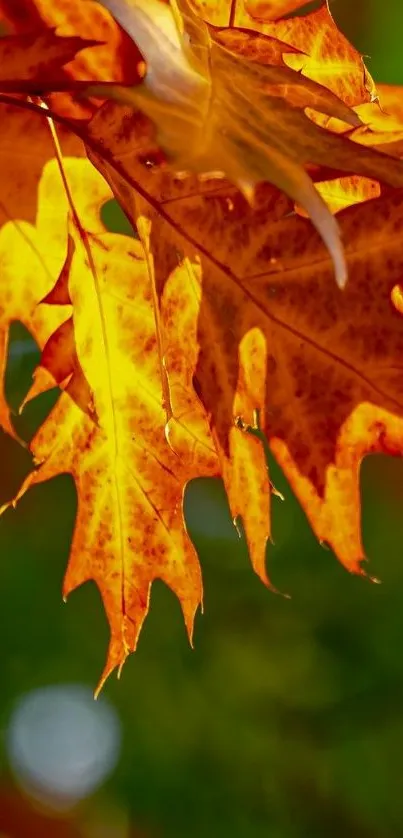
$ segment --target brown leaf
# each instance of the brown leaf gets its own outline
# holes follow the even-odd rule
[[[396,185],[403,182],[403,170],[396,163],[367,150],[367,154],[345,139],[318,126],[303,111],[312,105],[312,81],[306,81],[301,74],[288,68],[247,61],[224,48],[209,36],[208,29],[192,11],[188,0],[176,0],[176,7],[180,12],[179,22],[171,7],[157,0],[145,4],[138,0],[103,0],[133,38],[149,64],[144,82],[131,90],[122,87],[113,94],[118,100],[139,108],[153,120],[156,126],[158,143],[175,171],[196,172],[200,174],[222,173],[236,184],[252,202],[256,183],[267,180],[282,189],[306,210],[332,254],[337,282],[342,287],[347,275],[337,224],[303,167],[308,163],[331,164],[336,168],[388,181]],[[348,110],[341,100],[336,107],[334,96],[326,95],[323,89],[314,99],[328,115],[348,119]]]
[[[347,567],[358,572],[363,555],[360,538],[358,474],[361,457],[370,451],[400,452],[403,399],[399,361],[403,347],[400,315],[392,304],[391,293],[402,272],[400,239],[402,191],[353,207],[339,215],[349,267],[349,282],[343,295],[330,281],[330,262],[309,222],[281,212],[272,195],[253,211],[228,187],[221,195],[211,186],[198,191],[184,180],[178,185],[168,172],[158,168],[150,173],[143,164],[152,145],[145,121],[136,123],[137,137],[129,135],[126,115],[124,143],[115,129],[118,112],[107,106],[92,123],[93,136],[106,134],[113,123],[117,155],[109,165],[91,153],[130,216],[146,216],[151,223],[150,243],[160,294],[173,270],[186,263],[187,276],[200,283],[201,304],[198,319],[198,360],[194,376],[196,389],[208,413],[234,515],[241,511],[256,515],[245,527],[255,566],[261,566],[256,544],[262,545],[268,532],[266,496],[259,507],[265,471],[263,460],[256,466],[255,455],[244,450],[247,443],[234,422],[239,414],[244,425],[252,424],[256,408],[271,446],[321,540],[327,540]],[[377,154],[376,160],[390,167],[391,161]],[[388,271],[381,269],[387,253]],[[124,144],[133,152],[129,162]],[[244,498],[256,498],[252,507]],[[265,506],[266,524],[260,511]]]
[[[43,30],[44,37],[50,37],[45,34],[49,29],[55,29],[58,36],[75,37],[79,34],[81,38],[99,42],[96,49],[89,49],[72,61],[66,72],[73,79],[109,81],[135,82],[137,75],[135,69],[134,53],[132,44],[117,27],[111,17],[101,5],[93,0],[40,0],[0,0],[0,11],[15,32],[27,33],[28,38],[32,31],[37,32]]]
[[[13,32],[26,33],[28,38],[34,33],[41,32],[43,38],[50,38],[49,29],[55,30],[58,37],[73,38],[79,36],[91,43],[97,42],[98,46],[85,49],[59,71],[57,79],[48,79],[55,91],[64,79],[67,88],[72,90],[76,87],[81,95],[78,99],[68,95],[51,97],[52,109],[68,117],[81,118],[87,117],[97,109],[99,103],[86,101],[82,97],[82,84],[89,81],[106,82],[117,82],[125,84],[136,84],[139,79],[139,67],[142,57],[131,41],[117,25],[102,5],[94,0],[27,0],[0,0],[0,12]]]
[[[96,45],[96,41],[75,36],[59,38],[52,29],[42,32],[0,38],[0,88],[5,89],[4,82],[27,79],[33,82],[43,82],[48,73],[56,74],[55,82],[57,78],[57,71],[65,64],[72,61],[80,50]]]

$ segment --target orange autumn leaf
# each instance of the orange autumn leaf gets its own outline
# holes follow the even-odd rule
[[[378,85],[377,90],[378,97],[375,101],[357,106],[355,110],[362,121],[362,125],[348,132],[349,139],[363,146],[374,147],[383,152],[399,158],[403,158],[403,125],[402,88],[398,86]],[[381,185],[375,180],[355,176],[327,179],[319,171],[316,175],[316,187],[332,211],[337,212],[352,204],[376,197],[381,194]]]
[[[140,629],[148,610],[151,582],[160,577],[179,597],[190,637],[196,610],[201,602],[201,575],[196,553],[187,534],[182,509],[184,487],[191,476],[217,474],[217,464],[204,413],[186,378],[186,366],[196,363],[191,341],[186,357],[178,358],[171,380],[171,396],[175,411],[172,433],[176,451],[167,444],[158,355],[156,343],[152,295],[140,243],[105,231],[96,213],[110,194],[107,185],[87,162],[65,160],[65,170],[81,222],[85,227],[92,263],[78,231],[72,226],[70,233],[75,243],[69,270],[68,285],[74,318],[68,322],[74,331],[76,353],[93,395],[98,421],[89,418],[65,392],[30,444],[38,467],[26,480],[18,496],[31,486],[64,472],[73,474],[78,492],[78,510],[70,559],[63,587],[65,597],[81,583],[93,578],[100,589],[111,629],[109,652],[101,683],[116,666],[121,667],[128,653],[135,649]],[[181,322],[172,323],[171,333],[166,333],[167,355],[177,357],[185,340],[190,341],[195,324],[184,310]],[[55,201],[63,199],[63,188],[50,166],[43,175],[43,189],[53,191]],[[68,372],[71,345],[68,341],[59,347]],[[39,216],[37,227],[38,239],[47,234]]]
[[[347,177],[328,179],[330,180],[322,179],[316,182],[316,187],[325,201],[331,212],[335,214],[348,207],[380,196],[381,192],[381,187],[378,181],[371,179],[352,175]],[[308,217],[302,208],[296,207],[297,212],[301,215]]]
[[[43,81],[50,72],[56,75],[61,66],[73,60],[79,51],[95,44],[96,41],[75,36],[59,37],[51,30],[46,30],[41,33],[12,36],[0,38],[0,81],[1,89],[5,89],[4,82],[27,79],[34,83]]]
[[[262,31],[295,47],[300,51],[299,55],[287,54],[284,59],[288,66],[321,84],[332,91],[351,107],[370,101],[376,94],[374,83],[365,65],[362,57],[339,30],[331,14],[327,4],[323,4],[319,9],[305,16],[277,22],[261,27]]]
[[[400,359],[403,348],[402,323],[390,297],[403,269],[400,237],[402,198],[401,191],[350,208],[339,216],[349,267],[349,281],[342,295],[331,281],[330,262],[310,224],[287,213],[272,213],[273,196],[269,193],[269,203],[252,210],[233,193],[193,192],[182,183],[183,200],[166,172],[149,178],[140,162],[136,167],[131,159],[130,180],[139,184],[138,216],[148,218],[151,225],[148,244],[160,290],[178,266],[200,286],[201,302],[197,318],[198,358],[194,373],[195,386],[210,419],[233,514],[238,514],[246,496],[260,495],[265,466],[248,453],[244,436],[237,426],[252,425],[256,409],[272,449],[294,489],[319,539],[328,541],[346,567],[358,573],[363,555],[360,537],[359,467],[363,454],[373,451],[401,452],[403,395],[401,390]],[[256,545],[264,542],[270,531],[266,506],[266,521],[257,526],[256,517],[246,531],[249,547],[256,562]],[[98,159],[98,164],[130,214],[121,174]],[[242,482],[233,475],[239,460],[242,464]],[[388,255],[388,272],[381,272],[386,251]],[[140,160],[147,157],[145,137],[141,149]],[[159,205],[157,195],[165,195]]]
[[[221,173],[237,184],[252,203],[257,182],[267,180],[282,189],[307,211],[329,249],[334,262],[336,279],[340,287],[345,283],[346,271],[338,226],[304,168],[306,162],[321,163],[332,154],[334,165],[342,169],[376,177],[381,169],[384,173],[388,164],[369,152],[374,168],[368,173],[365,153],[360,154],[342,138],[319,127],[303,111],[312,105],[312,81],[295,71],[260,61],[249,61],[224,47],[210,35],[207,26],[195,15],[188,0],[176,0],[172,7],[159,0],[103,0],[132,37],[149,64],[143,83],[132,88],[118,88],[112,95],[120,101],[141,109],[155,122],[159,144],[175,171],[192,171],[200,174]],[[327,114],[357,125],[357,116],[333,93],[323,87],[315,105]],[[386,176],[389,183],[398,184],[403,172],[395,163]]]
[[[301,7],[308,5],[307,0],[192,0],[192,5],[205,20],[214,25],[218,26],[241,25],[246,26],[254,22],[270,21],[275,20],[296,11]]]
[[[244,0],[245,4],[245,11],[254,19],[266,21],[279,19],[294,12],[302,7],[308,5],[306,0]]]
[[[251,3],[239,1],[231,5],[233,26],[213,33],[214,38],[240,55],[265,62],[265,54],[270,56],[269,63],[277,63],[279,57],[282,62],[315,82],[322,95],[330,89],[348,105],[352,106],[363,124],[349,132],[349,138],[367,146],[379,145],[390,142],[381,149],[395,154],[397,137],[379,133],[381,123],[384,131],[396,131],[396,120],[390,116],[388,106],[383,110],[374,98],[379,91],[382,101],[388,90],[382,84],[377,92],[360,54],[338,29],[326,3],[321,8],[297,18],[273,22],[272,18],[281,17],[281,14],[272,14],[272,4],[264,0]],[[363,177],[352,176],[316,183],[316,188],[332,212],[337,212],[355,202],[369,199],[380,194],[380,188],[376,181]],[[340,114],[338,120],[325,117],[317,112],[322,110],[320,100],[310,102],[307,89],[295,91],[288,88],[287,99],[308,109],[311,118],[334,131],[346,131],[347,126]],[[204,16],[208,14],[205,3],[202,10]],[[193,0],[193,4],[201,8],[199,0]],[[222,15],[226,10],[221,2],[220,7]],[[295,93],[302,97],[298,103]],[[273,56],[276,45],[278,55]],[[230,19],[228,10],[226,22]],[[304,215],[310,214],[302,209]],[[395,92],[394,101],[398,98]]]
[[[377,90],[383,114],[394,120],[396,124],[403,128],[403,88],[399,85],[378,84]]]
[[[114,172],[120,175],[119,183],[114,187],[116,195],[135,224],[136,193],[138,198],[138,191],[152,203],[162,198],[159,208],[161,212],[165,197],[158,192],[160,182],[154,163],[161,163],[161,152],[158,133],[154,130],[151,122],[129,109],[110,104],[104,106],[89,124],[87,136],[88,151],[92,160],[107,164],[113,181]],[[316,163],[320,171],[314,175],[318,190],[322,191],[323,197],[333,212],[360,200],[366,200],[379,194],[379,182],[399,186],[403,183],[403,163],[370,147],[361,147],[347,137],[328,132],[307,120],[309,127],[302,139],[299,152],[306,162]],[[279,121],[284,117],[286,130],[289,126],[286,117],[288,105],[279,97],[268,97],[273,113]],[[325,173],[330,160],[334,170],[354,173],[351,178],[336,180],[320,173],[323,167]],[[301,133],[305,130],[304,114],[293,108],[292,122],[301,126]],[[176,177],[175,167],[164,165],[167,176]],[[190,141],[187,136],[187,153],[191,153]],[[297,203],[307,210],[304,202],[297,199]],[[190,218],[191,234],[195,232]],[[290,152],[290,157],[295,155],[294,147]],[[209,180],[206,171],[203,179]]]
[[[399,139],[401,113],[382,117],[361,58],[336,27],[327,7],[292,20],[274,19],[301,6],[299,2],[187,0],[104,0],[134,41],[123,32],[102,4],[79,0],[0,0],[0,13],[16,33],[13,78],[35,83],[28,44],[48,44],[50,50],[78,38],[104,42],[84,49],[60,70],[73,93],[51,93],[45,103],[23,97],[28,87],[16,87],[17,100],[0,95],[4,129],[0,143],[3,174],[0,190],[0,359],[3,378],[9,323],[18,318],[30,329],[43,353],[26,401],[57,383],[62,393],[30,444],[37,465],[12,503],[30,487],[66,471],[74,477],[79,507],[63,594],[91,579],[99,586],[112,633],[102,680],[134,650],[149,604],[152,582],[160,577],[179,597],[189,636],[202,595],[200,567],[183,518],[183,495],[187,482],[195,476],[222,475],[234,521],[241,519],[254,570],[267,585],[266,547],[271,535],[271,487],[262,438],[263,431],[320,540],[329,543],[348,570],[361,573],[359,470],[362,457],[373,450],[401,454],[403,445],[401,238],[403,163],[385,152]],[[140,242],[107,232],[100,218],[101,205],[112,197],[111,189],[137,230]],[[332,280],[332,261],[309,220],[297,217],[293,202],[300,202],[314,221],[331,252],[340,284],[345,280],[341,234],[349,280],[342,294]],[[0,396],[0,422],[9,433],[14,433],[4,394]],[[81,98],[103,96],[106,88],[123,105]],[[83,148],[74,135],[85,141],[90,160],[82,160]],[[26,54],[17,57],[20,43],[28,45]]]
[[[276,39],[297,50],[298,55],[286,54],[284,60],[288,66],[336,93],[350,107],[370,100],[374,92],[374,85],[360,55],[338,28],[326,2],[318,9],[297,17],[284,20],[280,8],[284,4],[269,0],[192,0],[192,5],[204,19],[218,27],[233,27],[256,31]],[[287,13],[308,4],[290,0]],[[276,12],[276,5],[280,12]]]
[[[38,307],[39,302],[52,288],[65,259],[65,225],[59,214],[59,204],[54,202],[52,192],[46,192],[41,185],[43,171],[55,157],[54,144],[46,121],[39,115],[24,111],[12,104],[0,104],[2,124],[7,126],[7,130],[1,132],[0,141],[1,176],[0,189],[0,363],[1,376],[0,397],[0,426],[14,436],[14,432],[4,394],[3,381],[7,352],[9,325],[16,320],[20,320],[33,335],[40,346],[44,344],[50,330],[55,329],[65,316],[59,306],[47,311]],[[76,137],[62,129],[60,136],[62,148],[72,155],[83,156],[83,149]],[[35,225],[38,215],[43,219],[43,226],[48,229],[46,244],[36,235]]]
[[[137,77],[136,70],[136,61],[139,57],[128,40],[102,6],[94,0],[41,0],[0,0],[0,13],[12,31],[20,33],[47,33],[54,29],[59,37],[79,37],[99,42],[96,49],[88,49],[71,61],[69,66],[65,68],[67,76],[75,80],[117,81],[134,83]]]
[[[26,39],[39,34],[43,38],[49,38],[56,35],[65,40],[79,36],[88,42],[87,48],[82,50],[62,67],[57,67],[57,72],[44,80],[41,76],[39,89],[32,76],[25,85],[20,85],[21,92],[43,94],[53,90],[67,90],[64,95],[50,95],[49,100],[54,111],[74,119],[86,119],[97,109],[99,102],[83,98],[82,94],[89,82],[135,84],[140,80],[142,57],[135,46],[101,5],[93,0],[23,0],[0,0],[0,15],[9,30],[18,33],[25,33]],[[18,90],[18,84],[7,84],[7,90]]]
[[[375,147],[384,152],[397,157],[403,157],[403,110],[402,106],[403,90],[400,86],[384,85],[380,84],[377,91],[378,99],[372,103],[364,104],[355,108],[356,112],[363,124],[349,132],[349,137],[358,144]]]

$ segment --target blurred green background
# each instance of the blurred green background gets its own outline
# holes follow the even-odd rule
[[[96,586],[87,583],[63,605],[60,594],[75,514],[75,489],[68,476],[34,489],[0,519],[0,638],[1,642],[0,763],[5,791],[0,799],[0,835],[21,838],[44,834],[62,835],[66,823],[88,838],[135,838],[324,838],[332,835],[365,838],[395,838],[403,834],[403,514],[403,462],[372,456],[363,463],[362,478],[364,540],[372,574],[384,580],[381,586],[347,575],[331,553],[317,544],[279,469],[272,463],[275,484],[284,492],[285,502],[274,499],[273,522],[275,543],[268,555],[270,574],[278,588],[292,595],[290,601],[268,592],[253,575],[244,547],[233,530],[221,484],[217,481],[195,481],[186,494],[187,521],[200,554],[205,586],[205,614],[197,619],[194,651],[188,647],[178,602],[160,582],[154,585],[151,608],[136,654],[127,661],[121,680],[107,682],[101,702],[108,702],[122,726],[120,752],[114,772],[55,821],[51,794],[44,795],[37,825],[32,811],[18,832],[11,813],[10,730],[15,729],[15,708],[23,697],[46,686],[74,684],[95,688],[104,661],[109,633]],[[330,7],[343,29],[367,56],[370,71],[379,81],[403,82],[401,50],[403,3],[399,0],[334,0]],[[10,404],[17,405],[26,391],[37,356],[23,328],[16,323],[12,330],[7,382]],[[0,438],[2,473],[0,503],[9,498],[30,466],[28,453],[4,436]],[[46,395],[28,407],[15,424],[28,438],[49,408],[52,396]],[[54,759],[67,766],[66,747],[58,752],[57,735],[34,746],[55,750]],[[121,218],[115,207],[110,218],[113,229],[119,229]],[[74,724],[60,716],[60,727],[67,726],[68,740]],[[47,719],[40,718],[35,729],[40,734]],[[17,798],[16,808],[24,809],[23,798]]]

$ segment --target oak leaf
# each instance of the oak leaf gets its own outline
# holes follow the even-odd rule
[[[89,80],[127,82],[134,81],[136,77],[133,47],[126,36],[118,28],[111,17],[99,3],[92,0],[51,0],[0,0],[0,14],[14,32],[28,34],[42,32],[44,37],[49,37],[49,30],[55,30],[59,37],[78,37],[99,42],[96,49],[88,49],[72,61],[66,72],[73,80]]]
[[[57,71],[65,64],[73,60],[79,51],[97,43],[96,41],[75,36],[59,37],[50,29],[40,33],[11,36],[0,38],[0,83],[2,91],[7,88],[7,82],[25,80],[30,80],[34,85],[43,82],[49,73],[57,76]]]
[[[362,120],[363,124],[349,132],[350,138],[362,145],[375,147],[384,152],[397,157],[403,157],[403,110],[402,106],[403,96],[403,90],[401,86],[385,85],[380,84],[377,89],[378,97],[376,102],[361,105],[354,109]]]
[[[88,118],[100,104],[80,95],[89,82],[135,84],[139,81],[139,67],[142,57],[133,43],[119,27],[103,7],[93,0],[26,0],[0,0],[0,15],[10,31],[23,34],[28,39],[36,35],[49,39],[56,36],[66,40],[79,37],[89,42],[87,48],[83,49],[62,68],[58,68],[57,76],[47,78],[48,84],[34,90],[39,93],[65,89],[72,92],[61,96],[49,96],[53,110],[71,118]],[[30,92],[29,85],[19,85],[20,92]],[[7,89],[15,89],[10,84]]]
[[[72,473],[77,487],[78,509],[70,558],[63,589],[65,596],[83,582],[93,579],[100,589],[111,629],[108,658],[100,684],[135,648],[140,628],[147,613],[152,580],[160,577],[179,596],[189,636],[202,595],[200,567],[184,521],[182,507],[184,487],[192,476],[218,474],[217,460],[203,409],[192,391],[186,369],[196,363],[195,320],[181,298],[182,275],[178,274],[166,291],[167,303],[173,310],[171,329],[165,332],[167,362],[170,366],[170,393],[175,414],[172,430],[175,451],[167,444],[153,304],[152,293],[141,246],[134,240],[106,232],[98,216],[101,205],[111,196],[106,184],[88,162],[65,158],[64,167],[75,206],[86,233],[85,240],[73,224],[69,233],[74,242],[68,273],[68,289],[74,315],[66,323],[63,344],[49,335],[48,354],[55,348],[64,367],[61,377],[80,374],[74,364],[68,332],[74,329],[74,345],[81,369],[92,392],[97,418],[94,422],[65,391],[30,444],[37,466],[20,489],[19,498],[29,487],[64,472]],[[67,223],[68,207],[54,162],[45,169],[41,185],[61,207],[61,215]],[[45,248],[48,230],[39,214],[36,233]],[[182,350],[185,341],[189,344],[186,357]],[[48,308],[46,300],[39,308]]]
[[[102,682],[134,649],[147,611],[153,579],[162,578],[179,597],[189,635],[202,595],[200,567],[183,518],[183,492],[188,481],[197,476],[222,475],[234,521],[241,518],[254,569],[267,585],[266,546],[271,536],[271,493],[263,433],[300,501],[319,540],[329,542],[347,569],[360,574],[364,557],[360,531],[359,469],[362,456],[373,451],[402,454],[402,252],[403,163],[384,152],[399,141],[400,113],[389,119],[382,116],[360,56],[338,32],[327,8],[298,19],[273,21],[272,2],[227,3],[148,0],[109,0],[105,2],[136,41],[134,48],[102,7],[87,0],[0,0],[0,10],[26,44],[36,43],[32,32],[42,30],[41,42],[57,45],[78,35],[98,39],[104,29],[106,45],[88,47],[63,70],[73,86],[84,81],[89,96],[117,81],[110,93],[130,107],[91,100],[87,105],[56,93],[49,98],[50,112],[38,101],[0,97],[7,128],[0,142],[6,165],[0,192],[0,358],[4,374],[8,327],[13,318],[26,323],[43,351],[28,399],[58,383],[60,398],[30,443],[36,464],[14,502],[31,486],[68,471],[77,487],[78,509],[64,595],[91,578],[99,587],[112,631]],[[108,233],[100,218],[101,206],[113,193],[136,228],[140,241]],[[341,285],[345,277],[339,231],[343,234],[349,279],[342,295],[332,280],[332,256]],[[331,258],[310,222],[294,213],[295,200],[310,214],[331,251]],[[83,148],[49,116],[85,140],[90,161],[79,159]],[[1,393],[0,420],[6,431],[15,432]],[[128,76],[121,44],[135,57],[133,78]],[[212,18],[216,26],[204,24],[195,9]],[[146,62],[144,81],[137,67],[141,56]],[[28,74],[19,60],[15,79]],[[66,120],[66,114],[82,117],[80,122]],[[231,13],[219,22],[215,11]]]
[[[150,173],[143,162],[153,158],[152,130],[143,120],[125,140],[132,153],[129,164],[124,145],[110,163],[95,154],[91,138],[91,155],[133,219],[146,217],[152,227],[144,243],[152,255],[160,295],[172,271],[186,265],[186,275],[199,282],[201,297],[197,331],[198,350],[193,382],[208,414],[233,515],[245,512],[245,498],[260,495],[266,465],[247,452],[248,439],[234,423],[239,415],[239,426],[253,425],[255,409],[260,412],[261,424],[319,539],[328,541],[345,565],[358,573],[363,556],[360,537],[358,472],[363,454],[377,450],[393,452],[400,450],[402,395],[399,357],[403,348],[400,316],[390,296],[402,273],[400,238],[402,191],[352,207],[338,216],[345,239],[350,279],[342,295],[332,283],[330,261],[310,223],[291,215],[271,193],[253,210],[227,185],[227,193],[217,194],[214,183],[198,189],[190,182],[177,182],[167,171],[157,166]],[[255,567],[261,566],[256,551],[270,533],[267,494],[262,507],[254,503],[255,519],[244,527]],[[106,106],[92,122],[93,138],[109,128],[108,117],[113,121],[113,108]],[[386,251],[388,255],[388,272],[381,270]],[[242,465],[242,481],[233,475]]]
[[[55,147],[48,124],[42,116],[19,108],[11,103],[7,105],[3,103],[0,107],[2,123],[8,127],[0,135],[0,156],[2,164],[2,175],[0,183],[0,413],[0,426],[11,435],[15,434],[4,392],[4,375],[7,353],[9,325],[16,320],[22,322],[42,348],[50,330],[54,330],[66,316],[62,309],[55,307],[51,310],[38,307],[39,302],[50,292],[66,258],[65,241],[65,222],[59,211],[59,203],[54,201],[51,189],[47,190],[42,179],[44,170],[51,161],[55,161]],[[84,154],[82,143],[74,136],[61,128],[59,135],[61,146],[66,152],[78,157]],[[41,220],[40,228],[47,232],[44,239],[38,236],[35,225],[39,216]],[[61,181],[60,173],[54,175]]]
[[[295,18],[284,19],[280,8],[283,4],[264,0],[193,0],[192,5],[206,21],[218,27],[250,30],[264,34],[294,48],[297,53],[293,55],[285,50],[284,62],[290,67],[333,91],[341,99],[350,106],[360,105],[363,101],[370,101],[374,94],[374,83],[363,62],[363,58],[338,28],[330,11],[328,4],[324,2],[320,8]],[[290,11],[307,4],[289,0]]]
[[[335,168],[383,180],[396,185],[403,185],[403,167],[369,149],[359,149],[347,139],[325,130],[310,119],[304,112],[305,107],[312,107],[312,82],[295,70],[262,62],[262,53],[258,60],[248,61],[244,46],[241,57],[221,45],[194,13],[188,0],[176,0],[172,7],[158,0],[104,0],[104,4],[110,9],[135,41],[148,63],[144,82],[131,89],[123,88],[114,91],[117,98],[140,109],[155,122],[159,145],[176,171],[190,171],[205,175],[214,172],[228,176],[252,202],[256,183],[267,180],[282,189],[304,208],[321,234],[332,255],[338,285],[344,285],[346,270],[338,226],[304,168],[306,163],[327,164],[330,159]],[[322,112],[356,124],[357,116],[344,102],[322,86],[318,104]]]
[[[372,100],[376,95],[374,83],[365,65],[362,57],[338,28],[331,14],[328,4],[324,3],[320,8],[307,15],[292,19],[260,24],[255,22],[253,27],[296,48],[300,53],[285,55],[285,63],[290,67],[331,90],[349,106],[353,107]]]

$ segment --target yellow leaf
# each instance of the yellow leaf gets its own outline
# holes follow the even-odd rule
[[[160,578],[179,596],[188,632],[191,637],[194,617],[202,596],[201,576],[198,560],[184,524],[182,506],[185,483],[193,476],[217,474],[218,466],[204,411],[190,387],[190,374],[195,362],[196,342],[191,343],[185,357],[182,352],[183,342],[189,342],[196,324],[180,300],[178,284],[170,296],[171,326],[165,333],[166,357],[177,359],[170,372],[170,389],[174,413],[169,446],[166,435],[152,293],[140,243],[125,237],[104,232],[96,214],[110,190],[88,162],[65,160],[65,170],[75,205],[86,232],[86,241],[73,225],[70,232],[75,244],[69,272],[69,292],[73,309],[74,343],[80,366],[92,392],[97,418],[96,424],[65,392],[30,444],[38,467],[26,480],[19,497],[31,486],[64,472],[73,474],[78,494],[78,510],[70,559],[64,583],[64,595],[92,578],[100,589],[111,629],[110,651],[101,681],[135,649],[137,638],[149,606],[150,589],[153,579]],[[57,200],[63,195],[52,164],[44,173],[42,187]],[[65,351],[65,374],[71,359],[71,343],[53,345],[58,353]],[[45,246],[46,230],[39,221],[38,235]]]
[[[0,374],[1,378],[0,399],[0,426],[14,437],[15,434],[4,395],[3,383],[7,354],[9,324],[16,320],[21,321],[33,335],[39,345],[43,346],[50,330],[56,329],[66,315],[63,309],[55,307],[51,310],[38,309],[38,303],[51,289],[66,257],[66,219],[59,213],[66,200],[62,193],[55,201],[52,191],[48,189],[49,181],[42,181],[43,171],[54,157],[54,146],[46,121],[36,114],[25,112],[11,105],[6,106],[1,104],[2,124],[8,127],[0,135],[0,154],[2,162],[2,175],[0,183]],[[63,146],[73,154],[83,154],[82,145],[71,135],[61,132]],[[53,168],[55,179],[61,183],[60,174]],[[36,226],[45,234],[38,233]]]

